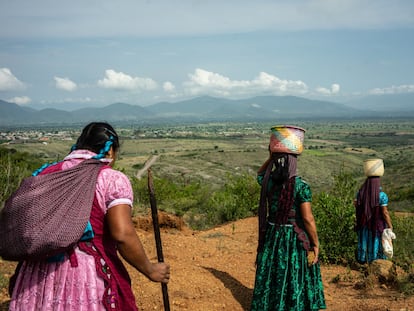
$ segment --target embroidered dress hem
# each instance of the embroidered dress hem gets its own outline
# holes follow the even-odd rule
[[[17,278],[9,308],[9,311],[30,311],[34,310],[51,311],[101,311],[106,309],[101,301],[104,290],[104,281],[97,275],[94,258],[79,250],[75,250],[78,263],[78,267],[72,267],[69,259],[66,254],[64,261],[56,262],[41,261],[23,262]],[[30,278],[26,277],[30,274]]]
[[[304,311],[326,309],[322,281],[319,264],[308,266],[306,250],[302,247],[301,243],[297,238],[293,226],[269,226],[263,251],[258,255],[258,269],[256,273],[256,278],[255,285],[251,307],[251,311]]]

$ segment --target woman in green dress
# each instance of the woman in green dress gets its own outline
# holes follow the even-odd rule
[[[256,264],[257,266],[255,284],[251,307],[252,311],[281,310],[315,310],[326,309],[319,263],[318,264],[319,245],[316,227],[311,207],[312,194],[309,185],[296,174],[297,155],[289,153],[270,152],[270,157],[258,171],[258,181],[262,187],[259,211],[259,239]]]

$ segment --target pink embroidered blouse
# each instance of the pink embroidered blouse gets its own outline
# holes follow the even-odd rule
[[[21,310],[28,311],[32,310],[69,311],[78,311],[82,310],[95,311],[105,310],[101,300],[105,289],[103,280],[97,274],[95,262],[93,257],[76,248],[78,267],[72,268],[68,259],[61,262],[49,262],[45,261],[23,262],[18,273],[11,299],[9,310],[14,311]],[[126,204],[132,206],[133,198],[133,191],[128,177],[123,173],[113,169],[103,169],[99,174],[96,187],[96,197],[104,214],[112,207],[119,204]],[[64,160],[63,169],[69,168],[96,154],[86,150],[74,150]],[[108,158],[100,161],[111,162]]]

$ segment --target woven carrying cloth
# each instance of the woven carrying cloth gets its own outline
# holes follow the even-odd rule
[[[71,248],[78,242],[82,235],[89,219],[95,191],[97,177],[104,164],[96,159],[89,159],[69,169],[61,170],[62,162],[50,167],[45,170],[46,174],[28,177],[23,180],[19,188],[9,197],[0,213],[0,256],[7,260],[19,261],[24,260],[37,260],[52,256]]]

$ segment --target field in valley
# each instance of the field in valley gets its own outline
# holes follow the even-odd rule
[[[248,174],[253,176],[268,155],[267,148],[271,124],[250,123],[246,124],[224,124],[165,125],[156,127],[121,126],[117,127],[122,141],[120,158],[117,162],[117,167],[123,170],[130,176],[135,176],[138,172],[152,156],[157,155],[157,160],[152,166],[154,176],[171,178],[177,182],[200,182],[219,187],[226,183],[226,175],[231,174]],[[299,122],[294,124],[306,129],[305,142],[305,150],[298,160],[299,174],[312,185],[313,192],[328,191],[333,185],[335,176],[342,170],[350,172],[361,185],[364,179],[362,163],[365,159],[378,157],[384,159],[385,173],[382,179],[383,188],[390,196],[390,210],[414,212],[412,201],[414,197],[413,183],[414,169],[414,126],[412,120],[381,120]],[[45,142],[31,141],[5,146],[38,155],[43,162],[61,160],[67,153],[74,141],[52,138]],[[71,129],[72,138],[77,137],[79,129]]]

